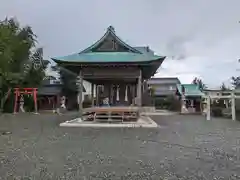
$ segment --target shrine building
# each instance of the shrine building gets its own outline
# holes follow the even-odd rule
[[[95,91],[96,93],[96,100],[92,100],[92,106],[101,106],[103,103],[103,99],[109,99],[109,106],[128,106],[133,105],[138,106],[142,106],[142,96],[145,90],[143,82],[153,76],[164,60],[166,56],[160,56],[154,55],[154,52],[148,47],[133,47],[126,43],[117,36],[113,27],[109,26],[103,36],[93,44],[80,52],[60,57],[55,57],[51,59],[57,63],[57,64],[75,73],[79,74],[79,87],[83,87],[83,79],[91,83],[91,88],[92,98]],[[82,88],[79,88],[79,102],[82,102]],[[79,108],[82,109],[82,103],[79,103]]]

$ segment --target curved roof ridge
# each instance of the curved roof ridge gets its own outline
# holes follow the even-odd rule
[[[106,37],[110,34],[112,34],[116,40],[120,42],[121,44],[129,49],[133,52],[141,54],[143,53],[133,47],[129,45],[122,40],[116,35],[115,30],[113,26],[109,26],[107,29],[107,30],[103,36],[97,41],[93,44],[87,48],[81,51],[79,54],[84,53],[86,53],[98,45],[105,40]]]

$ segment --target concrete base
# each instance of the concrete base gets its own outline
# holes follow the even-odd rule
[[[82,119],[81,118],[77,118],[70,121],[66,121],[66,122],[60,124],[61,127],[98,127],[114,127],[114,128],[118,127],[125,128],[123,127],[130,128],[135,128],[139,127],[146,128],[157,128],[158,126],[158,124],[149,117],[145,116],[143,116],[136,122],[132,122],[114,123],[103,123],[88,121],[82,121]]]
[[[150,116],[158,115],[156,116],[162,116],[166,115],[166,116],[170,115],[174,115],[179,114],[178,112],[174,112],[166,110],[157,110],[154,112],[143,112],[140,114]]]
[[[141,107],[141,112],[155,112],[156,110],[154,106],[145,106]]]

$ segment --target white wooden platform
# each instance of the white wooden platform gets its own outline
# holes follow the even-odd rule
[[[102,127],[113,128],[150,128],[157,128],[159,127],[158,124],[149,117],[147,116],[141,116],[136,122],[132,122],[114,123],[105,123],[90,121],[83,121],[82,119],[78,118],[68,121],[65,122],[60,124],[61,127],[93,127],[98,128]]]

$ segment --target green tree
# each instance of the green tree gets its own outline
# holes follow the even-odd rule
[[[234,87],[235,88],[239,88],[240,86],[240,76],[236,77],[231,77],[231,81],[233,82],[231,82]]]
[[[69,109],[73,109],[77,108],[77,100],[78,90],[78,86],[76,82],[77,82],[78,76],[77,74],[65,68],[58,65],[54,65],[56,66],[52,66],[52,70],[56,71],[59,74],[62,86],[62,90],[61,91],[62,95],[64,95],[68,100],[68,107]],[[84,90],[85,92],[85,89]]]
[[[192,84],[194,84],[198,85],[200,90],[203,90],[207,88],[206,84],[202,83],[204,82],[199,78],[195,77],[192,82]]]
[[[37,48],[32,54],[29,59],[31,59],[25,68],[25,75],[22,84],[22,86],[27,87],[35,87],[40,84],[40,83],[46,75],[45,72],[45,68],[46,70],[48,63],[49,65],[49,61],[45,60],[43,60],[43,49],[41,48]]]
[[[63,86],[62,87],[62,94],[66,96],[69,95],[74,94],[76,95],[78,91],[78,87],[76,83],[77,82],[77,78],[78,78],[77,74],[63,67],[56,65],[51,67],[53,68],[52,69],[57,72],[59,73],[61,82]]]
[[[226,87],[225,83],[222,83],[222,85],[220,87],[221,91],[226,91],[230,89],[227,87]]]
[[[45,75],[45,69],[46,67],[43,63],[42,48],[35,48],[36,42],[36,36],[32,30],[30,26],[20,27],[18,22],[14,19],[6,19],[0,22],[0,85],[1,111],[7,99],[11,93],[14,87],[21,87],[26,86],[30,87],[38,86]]]

